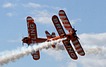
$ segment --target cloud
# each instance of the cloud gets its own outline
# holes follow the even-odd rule
[[[56,7],[43,4],[33,3],[34,2],[31,2],[23,4],[23,7],[28,9],[28,12],[35,18],[36,22],[43,23],[44,24],[48,24],[49,22],[49,25],[52,21],[51,20],[52,17],[55,13],[56,12],[60,9],[64,9],[66,8]],[[58,14],[57,12],[56,14]],[[31,10],[31,11],[30,12],[30,10]]]
[[[100,55],[101,53],[97,55],[97,54],[94,54],[94,55],[88,55],[88,56],[86,56],[77,61],[76,61],[81,64],[83,67],[106,67],[105,61],[106,61],[106,56],[102,56],[102,55]],[[106,51],[105,51],[106,52]],[[99,56],[98,56],[99,55]]]
[[[6,16],[11,17],[15,14],[12,13],[6,13]]]
[[[42,8],[51,9],[57,10],[61,9],[65,9],[66,8],[56,7],[47,5],[41,4],[30,2],[22,5],[25,7],[32,8],[37,8],[35,9],[39,8],[37,9],[41,8],[44,9]]]
[[[70,20],[71,24],[74,24],[81,21],[81,19],[77,19],[73,20]]]
[[[75,60],[75,61],[70,58],[67,53],[65,55],[64,51],[60,51],[50,50],[46,50],[48,51],[44,53],[46,53],[54,58],[58,61],[66,61],[66,63],[62,66],[67,67],[80,67],[78,66],[85,67],[105,67],[106,65],[105,63],[106,59],[106,53],[105,55],[106,51],[106,47],[102,48],[104,47],[95,47],[95,48],[91,46],[91,47],[88,48],[88,46],[86,50],[84,47],[86,54],[86,55],[82,57],[78,55],[79,59],[78,57],[78,60]]]
[[[36,22],[43,23],[43,24],[46,23],[47,24],[52,22],[51,19],[53,13],[50,13],[50,12],[46,10],[41,10],[43,11],[35,10],[37,11],[33,11],[32,14],[33,14],[36,21]]]
[[[70,62],[69,64],[68,62],[68,67],[77,67],[77,64],[74,62]]]
[[[54,51],[49,51],[46,53],[50,53],[53,54],[52,56],[57,58],[60,58],[62,62],[65,58],[65,60],[66,62],[64,67],[106,67],[106,62],[105,64],[106,60],[106,44],[105,46],[106,42],[106,33],[91,33],[93,34],[89,33],[91,34],[83,33],[85,34],[81,34],[79,35],[80,41],[84,50],[86,54],[85,56],[79,56],[78,54],[78,60],[75,61],[70,58],[69,58],[68,54],[66,54],[68,55],[64,54],[64,51],[60,52],[56,52],[56,54],[55,53],[55,51],[53,52]],[[55,55],[54,54],[56,55],[59,55],[57,56],[53,56]]]
[[[15,9],[14,13],[15,11],[15,13],[19,13],[20,12],[17,10],[21,9],[25,9],[25,11],[26,9],[25,14],[31,14],[31,16],[33,16],[35,18],[36,22],[42,23],[45,24],[51,24],[52,20],[51,19],[52,17],[55,13],[56,12],[61,9],[66,9],[64,8],[51,6],[43,4],[35,3],[31,2],[27,3],[22,4],[24,3],[18,3],[14,4],[10,2],[6,2],[8,3],[4,3],[2,7],[5,8],[11,8],[15,7],[13,10]],[[13,12],[11,9],[12,12],[7,12],[6,15],[7,16],[11,17],[12,16],[15,14],[11,13]],[[56,14],[58,14],[57,12]],[[16,14],[18,15],[20,14]],[[17,7],[17,5],[18,5],[18,6]],[[17,8],[18,9],[16,9],[16,8]],[[17,12],[17,11],[18,11],[18,12]]]
[[[84,33],[84,34],[79,35],[80,39],[82,44],[89,46],[95,45],[100,46],[105,46],[106,42],[106,33],[102,33],[96,34],[95,33],[89,34]]]
[[[13,4],[9,2],[3,4],[3,8],[10,8],[14,7],[14,4]]]
[[[106,53],[105,55],[106,51],[106,45],[105,47],[106,41],[106,33],[97,33],[89,34],[83,33],[85,34],[81,34],[79,35],[81,43],[86,53],[87,54],[83,57],[79,57],[79,58],[76,65],[81,64],[79,65],[83,65],[80,67],[106,67],[105,60],[106,62]]]
[[[30,2],[31,3],[23,4],[24,7],[33,8],[39,8],[43,7],[39,4]]]

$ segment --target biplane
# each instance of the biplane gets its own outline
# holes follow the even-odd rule
[[[75,59],[75,60],[79,58],[77,57],[76,52],[80,55],[83,56],[85,55],[85,53],[78,39],[79,39],[76,33],[77,30],[74,29],[74,28],[73,29],[67,17],[67,16],[64,10],[60,10],[58,14],[59,14],[59,16],[61,20],[64,27],[69,33],[67,35],[64,30],[59,20],[59,18],[56,15],[52,16],[52,20],[55,27],[60,37],[60,38],[63,38],[66,37],[66,40],[61,41],[62,41],[69,55],[72,59]],[[72,41],[73,46],[71,45],[70,41]],[[73,46],[75,47],[73,48]],[[74,49],[75,48],[75,50]],[[76,51],[76,52],[75,51]]]
[[[64,10],[60,10],[59,12],[59,16],[63,24],[63,25],[65,28],[65,29],[70,33],[66,34],[60,22],[58,17],[56,15],[52,16],[52,20],[55,27],[59,35],[60,36],[56,36],[56,35],[53,31],[51,35],[48,31],[45,31],[46,37],[48,38],[38,38],[36,24],[34,23],[34,19],[30,16],[27,17],[27,23],[28,33],[28,37],[24,37],[22,40],[22,42],[28,44],[28,45],[40,43],[47,41],[61,39],[62,38],[66,38],[66,39],[62,41],[68,53],[71,58],[76,60],[78,58],[76,54],[75,50],[76,50],[79,55],[84,56],[85,54],[85,53],[78,39],[79,39],[76,33],[76,30],[73,28],[72,27],[68,19]],[[31,54],[34,60],[39,60],[40,58],[40,54],[39,50],[35,52],[34,50]],[[70,42],[71,40],[73,44],[75,48],[75,49],[74,51],[74,49]],[[56,47],[53,43],[52,47],[55,48]]]
[[[27,23],[28,33],[28,37],[24,37],[22,40],[22,42],[28,44],[28,45],[32,45],[36,43],[36,44],[41,43],[46,41],[50,41],[52,37],[53,38],[55,39],[52,40],[56,40],[56,38],[53,37],[56,37],[55,33],[53,31],[51,35],[48,31],[45,31],[46,37],[48,38],[38,38],[36,24],[34,23],[34,19],[30,16],[29,16],[25,19],[27,19]],[[40,52],[39,51],[35,52],[33,51],[31,54],[34,60],[39,60],[40,58]],[[52,45],[53,48],[55,48],[55,45]]]

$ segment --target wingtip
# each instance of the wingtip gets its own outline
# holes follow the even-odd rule
[[[27,22],[34,21],[34,20],[31,16],[27,16],[27,19],[26,17]]]

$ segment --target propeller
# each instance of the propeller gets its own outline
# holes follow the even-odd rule
[[[24,46],[24,42],[22,40],[22,46]]]
[[[22,43],[22,46],[24,46],[24,41],[23,43],[24,36],[22,34],[22,41],[21,39]]]

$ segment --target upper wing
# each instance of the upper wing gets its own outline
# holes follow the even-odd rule
[[[63,24],[67,31],[68,30],[70,32],[72,32],[72,27],[67,17],[65,12],[63,11],[65,10],[60,10],[59,13],[60,19],[61,19]]]
[[[27,24],[29,37],[31,41],[30,44],[32,44],[36,43],[37,36],[37,32],[36,25],[34,22],[34,19],[32,17],[28,16],[27,19]],[[34,60],[36,60],[40,59],[40,52],[38,51],[34,52],[36,51],[33,51],[32,54]]]
[[[57,31],[60,36],[65,35],[66,35],[65,31],[64,31],[62,26],[57,16],[55,14],[52,18],[52,20]]]
[[[62,26],[57,16],[55,14],[52,18],[52,20],[57,31],[60,37],[63,35],[66,35],[65,31],[64,31]],[[67,39],[63,41],[63,43],[68,53],[72,59],[77,59],[78,58],[74,50],[71,45],[69,40]]]
[[[28,16],[27,19],[27,24],[29,37],[31,39],[31,43],[35,43],[37,38],[37,33],[36,24],[34,23],[34,19],[32,17]]]

